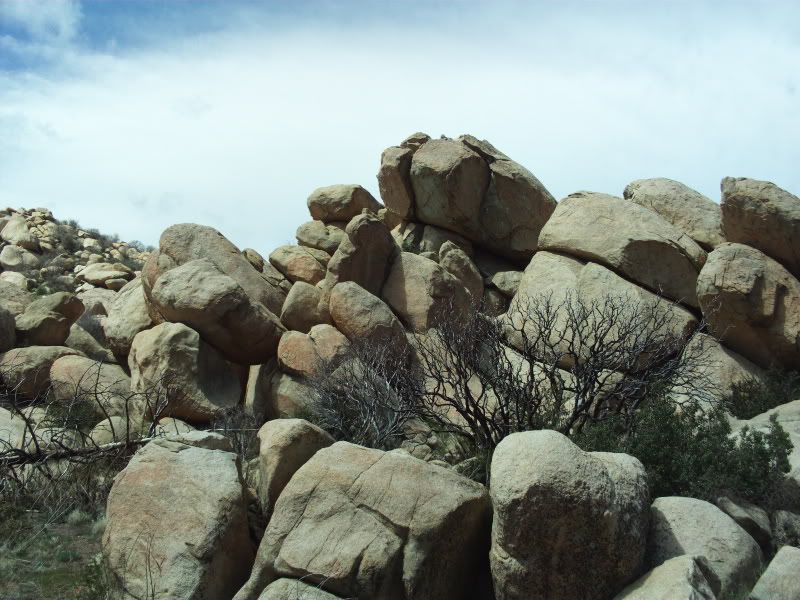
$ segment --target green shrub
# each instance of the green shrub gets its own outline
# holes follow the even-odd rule
[[[737,435],[732,435],[731,427],[723,410],[715,409],[704,415],[697,405],[684,406],[682,411],[675,411],[675,405],[666,399],[653,400],[643,407],[632,428],[626,434],[624,425],[620,420],[612,419],[586,427],[573,440],[585,450],[629,453],[639,459],[646,468],[652,497],[674,495],[695,497],[712,501],[721,493],[729,493],[757,503],[768,503],[789,468],[788,456],[793,448],[788,436],[773,417],[766,433],[745,428]]]
[[[762,379],[753,379],[734,385],[733,392],[724,402],[726,410],[739,419],[749,419],[776,407],[800,398],[800,373],[796,372],[771,369]]]

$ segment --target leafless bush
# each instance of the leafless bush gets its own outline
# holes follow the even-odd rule
[[[322,414],[318,422],[339,438],[374,447],[396,446],[411,422],[422,422],[439,435],[452,435],[463,441],[475,455],[487,457],[502,439],[513,432],[549,428],[571,436],[586,424],[617,416],[633,424],[639,406],[649,399],[680,388],[684,400],[711,400],[702,376],[705,360],[702,348],[686,346],[691,332],[683,329],[667,301],[643,301],[625,296],[610,296],[595,301],[569,295],[557,303],[549,296],[538,296],[523,302],[518,300],[510,313],[496,319],[474,310],[465,316],[455,311],[442,310],[432,330],[417,336],[414,346],[401,358],[396,349],[369,342],[355,342],[345,363],[313,381]]]

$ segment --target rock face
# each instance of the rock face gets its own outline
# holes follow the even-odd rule
[[[484,287],[483,279],[477,267],[465,251],[450,241],[443,243],[439,251],[439,264],[447,271],[459,280],[471,295],[474,306],[479,307],[483,299]]]
[[[769,516],[765,510],[751,503],[738,499],[734,500],[726,496],[722,496],[716,500],[716,505],[729,516],[757,542],[765,555],[770,555],[772,551],[772,535]]]
[[[330,319],[327,306],[323,300],[323,293],[320,288],[298,280],[292,287],[288,294],[282,310],[280,320],[289,330],[308,332],[315,324],[328,323]]]
[[[52,385],[53,399],[63,405],[75,403],[94,414],[97,421],[110,417],[122,417],[129,416],[132,421],[139,423],[144,415],[144,404],[131,391],[131,379],[119,365],[105,364],[82,356],[68,355],[55,360],[50,369],[50,378]]]
[[[717,583],[716,578],[704,558],[685,555],[669,559],[644,575],[617,595],[613,600],[717,600],[712,582]]]
[[[22,247],[11,245],[6,245],[0,252],[0,266],[7,271],[24,272],[36,269],[40,266],[40,261],[36,255]]]
[[[680,230],[684,232],[705,250],[709,251],[726,240],[722,232],[722,215],[719,204],[681,183],[667,178],[653,178],[633,181],[625,188],[623,198],[653,211]]]
[[[762,367],[773,365],[791,369],[800,369],[800,282],[781,265],[758,250],[741,244],[724,243],[712,252],[697,281],[697,295],[712,334],[733,350]]]
[[[275,419],[264,424],[258,432],[258,438],[260,443],[259,462],[260,483],[258,493],[264,515],[268,517],[272,514],[275,503],[283,490],[297,470],[304,464],[318,451],[333,444],[334,440],[330,435],[318,427],[302,419]]]
[[[131,374],[131,387],[133,391],[145,395],[155,396],[158,389],[166,391],[169,401],[161,416],[170,416],[193,422],[208,422],[226,410],[237,405],[242,394],[239,378],[230,365],[212,347],[201,340],[199,334],[185,325],[176,323],[165,323],[140,333],[134,339],[128,361]]]
[[[138,333],[152,327],[154,323],[149,315],[142,285],[142,280],[138,278],[129,283],[119,291],[108,309],[108,314],[102,326],[110,347],[115,356],[122,361],[126,362],[133,340]]]
[[[749,600],[800,600],[800,585],[798,585],[798,573],[800,573],[800,549],[784,545],[777,553],[749,595]]]
[[[22,314],[16,318],[16,329],[18,342],[25,345],[58,346],[63,345],[69,335],[70,329],[84,311],[84,305],[76,295],[64,292],[58,292],[38,299],[30,303]]]
[[[379,298],[375,296],[354,282],[344,282],[336,285],[330,295],[330,313],[333,321],[341,332],[349,339],[373,342],[377,344],[401,344],[405,342],[405,333],[402,325],[388,306]]]
[[[800,277],[800,198],[782,189],[770,182],[741,178],[726,177],[721,182],[722,197],[721,206],[723,227],[727,241],[745,244],[758,249],[779,262],[790,272]]]
[[[651,211],[631,202],[613,196],[588,192],[578,192],[562,200],[540,234],[539,249],[560,252],[602,264],[635,282],[674,300],[697,307],[696,285],[697,276],[706,259],[706,253],[687,235]]]
[[[230,598],[246,579],[253,560],[253,548],[249,538],[245,498],[235,454],[221,449],[207,449],[208,441],[201,441],[201,447],[193,446],[193,433],[186,433],[177,441],[162,439],[151,442],[136,454],[125,469],[116,476],[107,504],[107,525],[103,538],[104,555],[120,586],[125,588],[124,598],[143,598],[147,597],[194,600],[212,600]],[[216,443],[222,448],[226,440],[217,434],[203,434],[221,439]]]
[[[386,200],[388,208],[404,218],[412,214],[420,221],[459,233],[476,243],[513,259],[528,259],[535,251],[540,230],[555,208],[555,200],[540,182],[526,169],[499,152],[486,142],[481,142],[470,136],[463,136],[457,140],[445,139],[426,141],[417,147],[410,160],[402,149],[385,151],[379,178],[379,186],[388,193]],[[410,203],[413,191],[413,208]]]
[[[325,268],[330,258],[328,254],[318,250],[308,249],[301,246],[286,245],[279,247],[272,252],[269,259],[273,266],[292,282],[301,281],[314,285],[324,279],[326,272]],[[324,255],[320,258],[318,254]]]
[[[362,186],[353,184],[342,184],[318,188],[309,196],[307,203],[309,211],[313,219],[325,222],[347,221],[360,214],[365,210],[375,214],[381,207],[380,203]]]
[[[412,331],[421,332],[430,328],[444,311],[451,311],[457,314],[466,314],[472,302],[472,298],[462,283],[435,262],[416,254],[401,252],[394,260],[381,293],[382,297]]]
[[[346,356],[349,345],[347,338],[334,327],[326,324],[312,326],[308,334],[292,331],[288,332],[282,336],[278,349],[278,364],[283,372],[302,377],[312,377],[322,373],[327,369],[334,369]]]
[[[261,304],[274,314],[279,314],[285,297],[284,291],[255,269],[234,245],[216,230],[210,227],[192,224],[177,224],[166,229],[161,235],[159,250],[151,255],[144,267],[142,274],[145,294],[148,298],[159,277],[171,269],[190,261],[205,258],[212,262],[217,269],[238,283],[250,299]]]
[[[744,597],[757,581],[762,569],[762,554],[756,542],[727,515],[713,505],[698,499],[678,497],[663,497],[655,500],[651,509],[651,522],[647,553],[647,564],[652,567],[658,566],[667,560],[685,554],[704,556],[720,582],[719,598],[723,600]]]
[[[109,282],[119,280],[127,281],[133,279],[133,272],[123,264],[94,263],[87,266],[77,273],[77,279],[101,287],[114,287],[108,285]]]
[[[207,258],[187,262],[168,271],[159,277],[150,292],[150,302],[167,321],[189,325],[228,359],[239,364],[261,364],[274,355],[281,335],[286,330],[276,316],[262,304],[252,299],[236,281],[222,272]]]
[[[344,230],[347,224],[346,222],[329,223],[313,220],[298,227],[296,234],[296,239],[300,245],[321,250],[332,256],[345,236]]]
[[[277,580],[270,584],[258,598],[258,600],[340,600],[339,597],[324,591],[315,586],[307,584],[297,580],[283,578]]]
[[[23,313],[25,308],[34,299],[29,292],[10,282],[0,280],[0,305],[15,317]]]
[[[25,249],[34,251],[39,250],[39,244],[35,236],[31,233],[26,220],[22,215],[17,214],[10,217],[8,221],[2,228],[0,235],[5,242]]]
[[[510,434],[497,446],[492,461],[490,487],[494,514],[490,560],[497,600],[569,598],[598,599],[608,598],[639,574],[643,562],[647,532],[649,495],[644,468],[637,459],[624,454],[585,453],[562,435],[552,430]],[[577,572],[592,573],[592,577],[576,577]]]
[[[80,353],[70,348],[58,346],[34,346],[30,347],[12,349],[0,356],[0,378],[7,387],[15,389],[24,396],[32,398],[39,396],[47,391],[50,385],[50,371],[53,364],[60,357],[71,355],[80,355]]]
[[[299,579],[342,597],[421,600],[448,598],[475,598],[487,545],[490,514],[488,495],[484,487],[445,469],[430,465],[399,451],[383,452],[339,442],[318,452],[295,473],[281,494],[260,547],[251,579],[236,596],[236,600],[255,599],[267,585],[283,577]]]

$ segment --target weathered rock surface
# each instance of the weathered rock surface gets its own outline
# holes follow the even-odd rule
[[[439,265],[459,280],[471,295],[472,299],[473,305],[479,307],[483,299],[484,287],[483,279],[477,267],[467,254],[459,247],[453,243],[448,241],[443,244],[439,251]]]
[[[251,578],[236,596],[236,600],[255,599],[267,585],[283,577],[298,578],[342,597],[421,600],[430,599],[475,597],[488,541],[490,507],[486,488],[446,469],[430,465],[399,451],[384,452],[339,442],[319,451],[294,474],[277,501],[273,515],[261,544]]]
[[[84,306],[78,297],[73,294],[64,292],[60,292],[45,296],[33,301],[26,307],[24,313],[16,317],[16,330],[17,342],[24,345],[57,346],[63,345],[69,335],[71,326],[75,323],[84,311]]]
[[[655,500],[651,509],[651,522],[646,561],[650,567],[655,567],[672,558],[686,554],[704,556],[720,581],[719,599],[723,600],[743,597],[755,584],[762,570],[762,554],[755,540],[728,516],[712,504],[694,498],[672,497],[663,497]]]
[[[32,398],[39,396],[47,391],[50,385],[50,371],[53,363],[60,357],[80,354],[72,348],[57,346],[30,346],[32,347],[16,348],[0,355],[0,378],[6,386],[15,390],[24,396]]]
[[[771,520],[771,526],[775,547],[788,546],[800,547],[800,515],[784,510],[778,510],[773,512]]]
[[[263,423],[266,417],[265,416],[270,406],[271,380],[278,368],[277,359],[273,359],[262,365],[254,365],[249,368],[247,378],[244,397],[244,408],[247,413],[253,416],[257,423]]]
[[[653,211],[680,230],[684,232],[708,252],[726,240],[722,232],[722,215],[719,204],[681,183],[667,178],[653,178],[633,181],[624,190],[624,198]]]
[[[259,462],[260,483],[258,493],[264,515],[268,517],[272,514],[275,503],[295,472],[318,451],[333,444],[334,440],[330,435],[315,425],[302,419],[275,419],[264,424],[258,432],[258,438],[260,443]]]
[[[284,334],[279,342],[277,357],[279,366],[283,372],[302,377],[313,377],[323,372],[327,369],[334,369],[346,356],[349,345],[348,339],[333,326],[325,324],[313,326],[308,334],[295,331],[290,331]]]
[[[775,366],[792,369],[800,369],[800,282],[777,262],[758,250],[741,244],[724,243],[711,252],[697,280],[697,295],[712,334],[733,350],[762,367]]]
[[[15,329],[16,325],[14,316],[2,306],[0,306],[0,352],[6,352],[15,346],[16,338]]]
[[[336,285],[330,295],[330,310],[331,318],[338,328],[348,339],[364,341],[380,345],[385,344],[396,345],[405,343],[405,332],[401,323],[387,305],[383,301],[354,282],[344,282]]]
[[[39,268],[41,263],[38,257],[33,253],[19,246],[11,245],[6,245],[0,252],[0,267],[7,271],[24,272]]]
[[[159,416],[171,416],[193,422],[208,422],[239,403],[241,396],[241,387],[239,377],[228,362],[212,347],[201,339],[199,334],[185,325],[176,323],[164,323],[140,333],[134,339],[128,359],[131,375],[131,390],[140,394],[155,396],[158,390],[166,391],[168,404]]]
[[[249,538],[245,498],[235,453],[207,447],[205,440],[194,446],[191,432],[174,441],[168,438],[151,442],[136,454],[125,469],[116,476],[107,504],[107,524],[103,538],[103,552],[110,568],[125,591],[124,598],[142,598],[147,597],[194,600],[213,600],[230,598],[247,578],[253,559],[253,548]],[[213,437],[222,438],[217,434],[204,434]]]
[[[65,406],[74,404],[76,411],[85,411],[94,414],[97,421],[110,417],[122,417],[129,416],[132,421],[140,423],[145,413],[144,400],[131,392],[131,379],[119,365],[102,363],[83,356],[68,355],[56,359],[50,368],[53,399]]]
[[[271,583],[258,598],[258,600],[340,600],[339,597],[324,591],[317,586],[310,585],[301,581],[292,579],[282,578]]]
[[[327,263],[331,257],[322,251],[305,248],[301,246],[284,245],[275,249],[269,256],[270,263],[292,282],[302,281],[314,285],[325,278]],[[314,253],[324,253],[324,259],[320,260]]]
[[[359,185],[351,184],[340,184],[318,188],[312,192],[307,201],[309,211],[313,219],[325,222],[349,221],[354,217],[361,214],[364,209],[375,214],[382,206],[366,189]]]
[[[141,278],[136,278],[118,292],[115,299],[108,308],[108,314],[102,325],[111,350],[120,361],[126,362],[133,340],[138,333],[152,327],[154,324],[148,311]]]
[[[288,294],[281,313],[280,319],[287,329],[307,333],[314,325],[331,322],[327,304],[323,301],[324,295],[320,288],[298,280],[292,287]]]
[[[29,250],[35,251],[39,250],[39,244],[37,239],[31,232],[24,216],[17,214],[11,216],[2,229],[0,236],[7,243]]]
[[[296,234],[296,239],[300,245],[321,250],[333,256],[341,241],[346,237],[344,232],[347,222],[343,222],[323,223],[322,221],[313,220],[298,227]]]
[[[458,140],[443,139],[426,141],[413,154],[410,167],[410,180],[414,194],[414,213],[420,222],[442,227],[463,235],[469,239],[502,255],[515,259],[528,259],[536,249],[539,232],[555,208],[556,202],[542,184],[526,169],[495,150],[487,142],[481,142],[470,136],[464,136]]]
[[[23,313],[25,308],[33,299],[32,294],[16,285],[7,281],[0,281],[0,305],[14,316],[16,316]]]
[[[379,191],[382,199],[388,209],[402,219],[411,219],[414,215],[414,192],[410,178],[411,160],[415,149],[408,147],[395,147],[388,148],[382,153],[380,169],[378,175]]]
[[[150,302],[167,321],[184,323],[200,333],[203,338],[231,361],[241,364],[261,364],[275,354],[280,337],[285,330],[279,319],[262,304],[252,299],[235,280],[222,272],[207,258],[187,262],[162,274],[150,291]]]
[[[219,232],[213,228],[194,224],[177,224],[166,229],[161,235],[159,250],[151,255],[145,264],[142,275],[145,294],[148,298],[159,277],[171,269],[190,261],[205,258],[211,261],[219,271],[236,281],[252,300],[260,303],[274,314],[279,314],[286,294],[281,287],[271,282],[252,266],[236,247]]]
[[[751,246],[760,250],[783,265],[787,270],[796,276],[800,276],[800,198],[782,189],[770,182],[751,179],[726,177],[721,182],[722,199],[721,204],[722,224],[727,240]]]
[[[421,256],[401,251],[392,263],[388,276],[380,295],[412,331],[419,332],[424,331],[431,327],[444,312],[456,314],[466,314],[473,300],[461,282],[435,262]]]
[[[712,582],[718,587],[718,581],[703,557],[683,555],[668,560],[648,572],[617,595],[613,600],[717,600]]]
[[[716,501],[716,505],[729,516],[757,542],[765,555],[772,555],[772,535],[769,515],[765,510],[753,504],[740,499],[735,499],[725,496],[721,496]]]
[[[560,252],[602,264],[631,280],[676,301],[698,307],[696,291],[697,276],[706,259],[706,253],[687,235],[650,210],[631,202],[610,195],[579,191],[562,200],[542,230],[539,239],[539,249]]]
[[[567,598],[601,599],[609,597],[638,575],[643,562],[648,525],[649,495],[644,467],[637,459],[623,454],[584,452],[562,435],[552,430],[510,434],[497,446],[492,460],[490,488],[494,512],[490,558],[496,600]],[[592,577],[575,577],[578,572],[593,573]]]
[[[313,419],[316,411],[316,405],[315,396],[312,388],[300,378],[276,369],[272,374],[269,382],[268,397],[264,412],[266,420],[288,418],[304,418]]]
[[[783,546],[774,557],[750,594],[748,600],[800,600],[800,584],[797,579],[800,572],[800,549],[789,546]]]
[[[126,281],[131,280],[134,276],[133,272],[126,266],[118,263],[113,264],[105,263],[94,263],[88,265],[76,274],[78,281],[84,281],[96,286],[113,288],[113,285],[108,285],[111,281],[120,280]]]
[[[789,437],[794,446],[789,456],[789,462],[792,469],[800,467],[800,399],[778,406],[747,420],[740,420],[730,419],[732,428],[735,432],[745,426],[765,432],[769,430],[771,417],[774,416]],[[789,478],[793,477],[794,473],[790,473]]]

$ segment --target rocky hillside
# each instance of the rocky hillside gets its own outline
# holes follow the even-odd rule
[[[182,223],[166,229],[152,253],[58,222],[45,209],[6,211],[0,222],[0,376],[4,387],[0,418],[0,465],[25,481],[39,464],[55,464],[60,474],[98,457],[125,456],[107,500],[103,558],[115,594],[125,598],[273,600],[294,599],[667,599],[800,599],[800,396],[756,414],[728,414],[722,420],[735,451],[766,441],[782,425],[789,468],[767,500],[754,504],[723,488],[710,490],[707,498],[653,497],[650,467],[629,454],[585,451],[575,443],[582,431],[621,414],[633,420],[652,396],[671,403],[667,416],[712,413],[745,391],[800,369],[800,198],[766,181],[723,178],[720,204],[677,182],[663,178],[633,181],[618,196],[582,191],[557,201],[533,174],[488,143],[470,136],[434,139],[418,132],[382,154],[378,176],[382,204],[360,185],[335,185],[314,190],[307,200],[311,220],[297,228],[297,244],[274,248],[266,258],[255,249],[239,249],[212,227]]]

